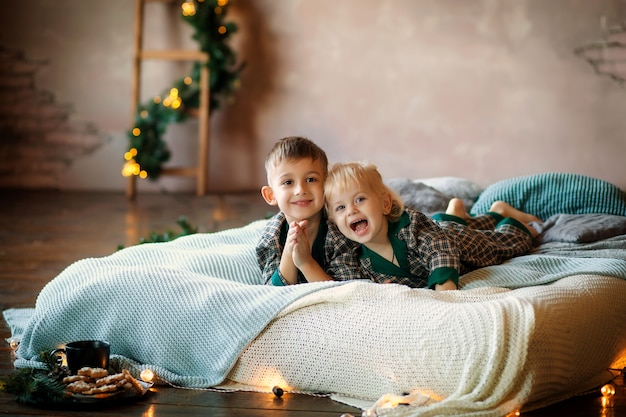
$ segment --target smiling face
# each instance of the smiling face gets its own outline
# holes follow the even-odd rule
[[[357,181],[351,181],[344,187],[335,187],[327,191],[327,205],[330,219],[336,224],[342,234],[351,240],[370,246],[388,243],[387,231],[388,227],[388,220],[386,216],[391,211],[391,195],[380,195],[374,192],[369,186],[361,184]]]
[[[269,185],[263,187],[261,191],[264,198],[269,205],[277,205],[285,215],[289,223],[306,219],[311,220],[317,220],[321,218],[324,205],[324,199],[323,184],[325,175],[324,166],[320,160],[314,160],[309,157],[295,160],[290,159],[284,160],[273,166],[268,174]]]

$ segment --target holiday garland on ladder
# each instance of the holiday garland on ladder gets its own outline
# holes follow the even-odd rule
[[[193,37],[199,44],[201,51],[207,53],[209,57],[208,63],[195,62],[190,74],[174,82],[170,89],[146,103],[138,105],[133,127],[127,133],[129,140],[129,148],[123,157],[126,161],[121,173],[128,177],[133,175],[154,180],[158,178],[162,170],[162,165],[169,160],[171,153],[163,137],[168,124],[183,122],[188,116],[187,110],[199,108],[201,65],[209,65],[209,83],[210,95],[209,112],[218,109],[224,99],[230,98],[239,85],[239,76],[244,67],[243,63],[238,64],[236,55],[227,42],[230,37],[238,29],[235,23],[225,21],[229,0],[187,0],[182,3],[181,9],[182,19],[193,27],[194,32]]]

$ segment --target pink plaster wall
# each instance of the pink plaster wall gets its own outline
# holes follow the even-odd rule
[[[232,0],[229,16],[240,26],[233,45],[247,65],[233,103],[212,116],[209,185],[211,191],[258,189],[264,182],[263,159],[275,140],[287,135],[306,135],[324,147],[332,161],[362,159],[376,163],[385,177],[460,176],[485,185],[503,178],[548,171],[571,171],[602,178],[626,188],[626,88],[610,78],[598,73],[575,49],[603,38],[608,27],[626,22],[625,0],[463,0]],[[0,4],[0,45],[15,47],[30,58],[50,61],[36,76],[37,88],[52,91],[59,102],[72,104],[72,119],[91,123],[110,137],[95,152],[78,156],[54,177],[58,188],[124,190],[125,180],[119,176],[129,120],[133,17],[133,1],[34,0],[24,8],[5,3]],[[148,41],[157,46],[195,46],[184,23],[171,16],[177,10],[151,4]],[[145,98],[161,92],[186,71],[185,66],[149,64],[142,85]],[[195,123],[168,130],[175,163],[189,163],[194,159]],[[164,178],[156,184],[141,180],[139,190],[194,190],[193,181]],[[11,183],[10,175],[2,183]]]

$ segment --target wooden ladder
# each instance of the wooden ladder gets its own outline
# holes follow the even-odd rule
[[[169,3],[176,0],[135,0],[135,18],[134,51],[131,108],[131,126],[134,125],[140,98],[140,84],[142,61],[146,59],[177,61],[194,61],[202,63],[200,77],[200,92],[199,107],[197,111],[189,111],[190,115],[198,117],[199,122],[198,135],[198,158],[196,166],[188,167],[164,167],[160,175],[185,176],[196,177],[196,195],[201,196],[206,193],[208,168],[209,122],[209,74],[208,63],[209,57],[207,53],[199,51],[183,50],[143,50],[143,39],[145,12],[145,4],[150,2]],[[135,175],[130,175],[128,179],[126,194],[128,198],[134,199],[137,192],[136,183],[137,179]]]

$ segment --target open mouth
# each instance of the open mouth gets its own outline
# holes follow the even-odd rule
[[[350,223],[350,227],[354,232],[359,233],[363,232],[366,228],[367,228],[368,224],[367,220],[363,219],[360,219]]]

